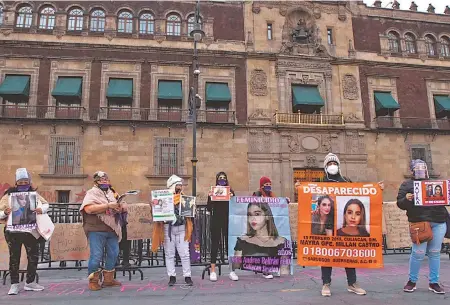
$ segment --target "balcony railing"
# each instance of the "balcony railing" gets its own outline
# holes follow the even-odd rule
[[[318,126],[331,125],[344,125],[344,119],[343,115],[335,115],[313,114],[291,113],[280,113],[276,112],[275,115],[276,120],[276,124],[302,125],[314,125]]]
[[[428,118],[406,117],[391,117],[387,116],[385,117],[377,117],[375,120],[377,124],[377,128],[408,129],[419,129],[426,130],[431,129],[446,130],[450,130],[450,119],[434,119]]]
[[[0,105],[0,117],[3,118],[26,119],[75,119],[82,120],[86,114],[86,110],[84,107],[72,106],[42,106],[20,105],[9,105]]]
[[[104,107],[100,107],[99,120],[140,121],[158,121],[181,122],[189,122],[190,118],[189,110],[161,109],[139,108]],[[232,111],[197,110],[197,122],[218,123],[235,123],[235,112]]]

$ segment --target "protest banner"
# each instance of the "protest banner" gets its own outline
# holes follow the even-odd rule
[[[153,223],[152,210],[151,205],[147,203],[138,203],[134,204],[128,204],[127,207],[128,216],[127,219],[127,240],[152,239],[152,229],[153,228],[152,221]]]
[[[5,226],[4,224],[0,224],[0,271],[5,271],[9,270],[9,249],[6,241],[3,232]],[[24,246],[23,245],[21,250],[20,265],[20,270],[26,270],[27,268],[27,259],[26,250]]]
[[[298,264],[304,266],[320,266],[358,268],[383,268],[382,246],[383,242],[382,235],[382,192],[378,184],[350,183],[305,183],[298,188],[299,197],[298,218]]]
[[[228,254],[229,260],[236,269],[254,271],[258,273],[278,273],[282,275],[292,274],[293,270],[292,261],[292,247],[289,220],[289,211],[286,198],[250,197],[232,197],[230,201],[229,210],[229,225]]]
[[[212,192],[211,199],[213,201],[229,201],[231,196],[230,189],[230,187],[228,186],[212,186],[211,189],[211,194]]]
[[[196,207],[196,197],[192,196],[190,196],[182,195],[181,198],[179,208],[179,215],[183,217],[195,217]]]
[[[172,221],[175,219],[174,204],[174,197],[173,193],[168,190],[156,190],[151,192],[152,196],[152,209],[153,221],[157,222],[164,221]]]
[[[82,260],[88,260],[89,256],[89,247],[87,239],[81,223],[75,223],[71,224],[65,223],[56,223],[50,244],[50,253],[52,261],[59,261]]]
[[[434,180],[432,181],[414,181],[414,202],[416,206],[424,206],[445,205],[449,205],[449,198],[448,194],[449,184],[450,180]]]
[[[37,229],[36,219],[36,215],[35,211],[37,204],[37,192],[18,192],[16,193],[11,193],[8,198],[10,207],[12,211],[10,217],[8,217],[7,225],[6,230],[13,232],[24,232],[31,233],[32,231]]]

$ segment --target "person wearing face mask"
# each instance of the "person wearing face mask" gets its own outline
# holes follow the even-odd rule
[[[217,281],[217,275],[215,270],[219,246],[223,243],[221,241],[225,240],[225,245],[228,245],[228,236],[229,214],[229,202],[219,201],[211,201],[212,192],[208,194],[207,208],[211,215],[210,225],[211,235],[211,266],[210,281]],[[216,176],[216,186],[229,186],[228,178],[225,172],[219,172]],[[239,279],[234,270],[232,270],[229,275],[230,280],[236,281]],[[234,191],[230,188],[231,196],[235,196]]]
[[[407,283],[404,287],[404,292],[414,292],[416,289],[416,284],[418,280],[421,263],[425,257],[425,253],[428,257],[429,269],[429,290],[437,294],[444,294],[445,292],[439,284],[440,266],[440,256],[441,248],[447,228],[446,224],[446,220],[448,213],[445,206],[416,206],[414,203],[414,180],[424,180],[429,179],[429,177],[426,163],[422,159],[411,160],[410,169],[412,173],[412,178],[407,180],[402,183],[399,189],[397,199],[397,206],[401,209],[406,211],[409,223],[425,222],[429,222],[433,233],[433,239],[428,242],[424,242],[418,245],[413,242],[409,263],[409,279]]]
[[[23,290],[30,291],[43,291],[44,287],[34,282],[36,277],[36,271],[38,264],[38,247],[40,236],[36,228],[31,233],[23,232],[8,231],[5,224],[4,236],[9,248],[9,269],[11,280],[11,287],[8,293],[10,295],[16,295],[20,292],[19,279],[19,270],[22,245],[24,245],[27,255],[27,261],[28,259],[26,282]],[[13,212],[9,204],[9,196],[14,193],[23,192],[32,192],[37,191],[31,185],[31,176],[26,168],[20,168],[16,170],[16,181],[15,186],[8,189],[0,200],[0,222],[6,222]],[[49,206],[46,200],[37,193],[37,208],[31,213],[42,214],[47,212]]]
[[[152,250],[154,253],[158,251],[159,246],[163,243],[165,252],[165,258],[167,273],[169,277],[169,286],[174,286],[176,283],[175,256],[177,250],[181,260],[183,275],[185,279],[185,283],[189,286],[193,286],[193,282],[191,276],[191,269],[189,243],[190,243],[193,230],[193,224],[192,219],[179,216],[179,208],[183,185],[182,186],[183,180],[179,177],[173,174],[167,181],[167,187],[174,195],[175,219],[171,222],[154,222],[153,227]]]
[[[119,204],[112,189],[108,175],[102,171],[97,171],[94,175],[94,186],[87,192],[80,209],[83,219],[83,228],[89,241],[90,255],[88,263],[88,269],[89,289],[96,292],[104,287],[110,287],[121,286],[121,283],[114,279],[116,262],[119,252],[119,243],[122,237],[122,223],[123,219],[119,216],[126,211],[126,207],[125,203]],[[105,253],[106,248],[106,258],[103,273],[103,284],[99,284],[101,270],[100,265]]]

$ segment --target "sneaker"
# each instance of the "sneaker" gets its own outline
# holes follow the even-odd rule
[[[430,283],[429,286],[429,290],[437,294],[445,294],[445,292],[440,286],[438,283]]]
[[[185,277],[185,283],[189,286],[193,286],[193,282],[191,278],[192,277]]]
[[[358,284],[356,283],[352,285],[349,285],[348,287],[348,291],[354,293],[358,295],[366,295],[366,291],[364,289],[360,288]]]
[[[170,277],[169,281],[168,286],[174,286],[176,282],[176,277],[174,276],[170,276]]]
[[[323,295],[321,296],[327,297],[331,296],[330,284],[324,284],[322,288],[321,294]]]
[[[230,271],[229,278],[233,281],[238,281],[239,279],[238,275],[233,271],[231,273]]]
[[[8,293],[8,295],[17,295],[19,293],[20,289],[20,288],[19,284],[12,284]]]
[[[210,275],[210,281],[214,282],[217,281],[217,274],[215,272],[211,272]]]
[[[40,291],[44,290],[44,287],[36,283],[26,283],[24,287],[24,290],[27,291]]]
[[[409,280],[405,286],[404,285],[403,291],[406,292],[412,293],[413,292],[416,290],[416,283],[413,283],[413,282]]]
[[[275,277],[271,274],[263,274],[263,277],[266,279],[272,279]]]

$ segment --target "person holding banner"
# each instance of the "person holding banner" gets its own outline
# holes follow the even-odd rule
[[[154,222],[153,227],[152,252],[157,252],[159,246],[164,242],[165,257],[166,267],[169,278],[168,286],[174,286],[176,283],[175,256],[177,250],[181,260],[183,275],[185,279],[185,283],[189,286],[193,286],[191,275],[190,253],[189,244],[191,240],[193,229],[193,223],[192,218],[184,217],[179,216],[179,206],[181,199],[183,184],[183,180],[179,177],[173,174],[167,181],[167,187],[174,196],[175,213],[173,222]]]
[[[118,216],[126,211],[126,205],[122,205],[118,203],[111,186],[108,175],[102,171],[98,171],[93,175],[94,181],[94,186],[87,192],[80,209],[83,219],[83,228],[89,241],[90,255],[88,263],[88,269],[89,289],[96,292],[104,287],[112,287],[121,286],[120,282],[114,279],[116,262],[119,252],[119,243],[122,237],[122,218]],[[101,270],[100,265],[105,253],[106,248],[106,259],[103,274],[103,284],[99,284]]]
[[[10,252],[9,263],[9,268],[11,280],[11,286],[8,295],[16,295],[20,292],[19,281],[19,271],[22,245],[24,245],[26,250],[28,263],[27,269],[26,283],[23,290],[30,291],[43,291],[44,287],[34,282],[36,277],[36,271],[38,263],[38,247],[40,236],[36,227],[30,231],[10,230],[6,225],[4,235]],[[5,220],[13,216],[17,211],[20,220],[19,226],[25,224],[31,224],[31,218],[33,219],[35,225],[36,223],[36,214],[43,214],[47,212],[49,206],[46,200],[38,194],[36,199],[37,203],[35,209],[31,206],[30,197],[25,195],[23,199],[27,202],[26,206],[11,207],[10,204],[19,204],[12,202],[11,197],[20,193],[35,192],[35,190],[31,185],[31,177],[27,169],[23,168],[16,169],[16,181],[15,186],[8,189],[0,201],[0,220]],[[29,210],[34,217],[26,217]]]
[[[211,215],[210,227],[211,235],[211,266],[210,281],[217,281],[217,275],[215,270],[219,246],[223,243],[221,241],[225,240],[225,245],[228,245],[229,208],[229,201],[213,201],[211,198],[213,194],[212,194],[211,190],[208,195],[207,208]],[[225,172],[219,172],[216,176],[216,186],[229,186],[229,181]],[[236,281],[239,279],[233,268],[229,275],[230,280]],[[230,187],[230,195],[235,196],[234,192]]]
[[[440,256],[441,248],[447,228],[446,221],[448,213],[445,206],[416,206],[414,203],[414,180],[425,180],[429,178],[427,167],[426,163],[422,159],[411,160],[410,169],[412,173],[412,178],[403,182],[399,189],[397,199],[397,206],[401,209],[407,212],[408,221],[412,224],[424,223],[431,229],[432,235],[432,240],[423,242],[418,244],[413,241],[409,264],[409,279],[403,290],[406,292],[414,292],[416,289],[416,284],[418,280],[421,263],[426,254],[428,256],[429,268],[429,290],[438,294],[444,294],[445,292],[439,284],[440,266]]]

